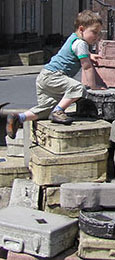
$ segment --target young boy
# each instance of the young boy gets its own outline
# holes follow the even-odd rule
[[[100,55],[94,55],[89,53],[89,45],[95,43],[100,33],[102,26],[102,20],[100,16],[96,14],[89,10],[84,10],[83,12],[79,13],[76,19],[75,24],[75,32],[70,35],[70,36],[57,54],[53,57],[52,57],[50,63],[46,64],[41,72],[38,76],[36,82],[36,86],[38,105],[23,113],[19,114],[12,114],[8,115],[7,120],[7,125],[6,127],[7,133],[13,140],[16,136],[16,132],[20,124],[27,120],[33,120],[49,119],[53,122],[67,125],[71,124],[73,120],[72,117],[68,117],[65,112],[65,109],[70,106],[73,102],[77,101],[81,97],[85,98],[87,93],[85,86],[82,85],[82,83],[77,81],[73,78],[78,71],[79,71],[81,67],[85,71],[88,85],[92,89],[96,89],[95,75],[93,67],[92,62],[96,62]]]

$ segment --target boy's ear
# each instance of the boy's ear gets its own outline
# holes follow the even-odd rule
[[[84,26],[80,25],[79,28],[80,32],[83,32],[84,30]]]

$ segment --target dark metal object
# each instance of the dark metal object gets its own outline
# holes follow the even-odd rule
[[[11,103],[7,102],[5,103],[0,104],[0,109],[5,106]]]

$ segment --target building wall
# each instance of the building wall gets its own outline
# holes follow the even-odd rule
[[[105,4],[109,5],[108,6],[104,6],[97,2],[98,1],[92,0],[92,10],[99,13],[101,15],[103,23],[102,33],[102,37],[103,39],[107,39],[108,37],[108,9],[112,7],[115,8],[115,0],[105,0],[101,1],[103,0],[100,1],[103,2]],[[114,26],[114,32],[115,30],[115,24]],[[113,37],[115,37],[114,35]]]

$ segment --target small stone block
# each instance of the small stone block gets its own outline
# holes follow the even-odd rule
[[[20,206],[27,207],[31,208],[38,209],[39,191],[40,190],[39,186],[34,183],[33,182],[32,180],[20,179],[19,180],[18,178],[14,180],[12,190],[9,206]]]

